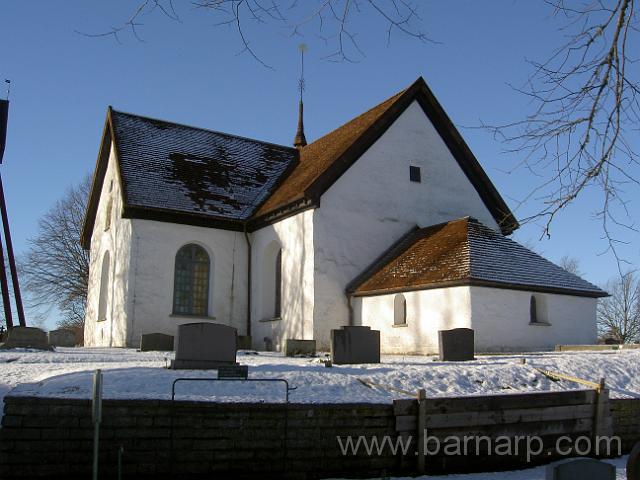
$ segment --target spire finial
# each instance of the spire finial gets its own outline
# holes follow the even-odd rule
[[[303,111],[303,93],[305,89],[304,70],[304,55],[307,50],[307,45],[303,43],[298,46],[301,54],[301,75],[299,81],[299,114],[297,132],[294,141],[294,146],[297,148],[301,148],[307,145],[307,143],[304,132]]]

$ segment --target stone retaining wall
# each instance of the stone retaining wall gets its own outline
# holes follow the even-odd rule
[[[383,476],[397,471],[398,461],[389,450],[381,456],[343,456],[336,440],[336,435],[394,436],[395,423],[392,405],[356,404],[319,405],[301,404],[252,404],[176,402],[173,411],[173,442],[172,437],[172,409],[170,401],[150,400],[105,400],[103,404],[103,421],[100,432],[100,478],[116,478],[119,446],[124,447],[123,470],[124,478],[180,478],[214,478],[215,473],[224,474],[221,478],[255,478],[258,472],[261,478],[324,478],[334,476],[368,477]],[[5,397],[5,413],[0,431],[0,479],[45,477],[50,478],[91,478],[93,434],[90,401],[82,400]]]
[[[123,447],[123,478],[147,479],[232,478],[283,478],[313,479],[318,478],[368,478],[389,475],[407,475],[415,473],[415,460],[393,454],[388,446],[379,454],[368,455],[362,448],[358,455],[342,455],[336,436],[359,436],[398,439],[396,428],[400,418],[395,415],[393,405],[365,404],[290,404],[287,409],[283,404],[252,404],[176,402],[173,409],[169,400],[105,400],[104,419],[100,432],[100,478],[117,478],[118,450]],[[7,396],[0,432],[0,476],[3,480],[41,478],[89,478],[91,471],[93,436],[90,400],[80,400],[20,397]],[[614,434],[622,438],[625,453],[640,439],[640,399],[612,399],[610,403]],[[498,457],[488,457],[484,469],[499,469]],[[475,429],[472,434],[491,433]]]

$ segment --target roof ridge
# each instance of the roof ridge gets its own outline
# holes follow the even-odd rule
[[[153,117],[117,110],[110,106],[112,112],[116,114],[125,115],[138,118],[149,121],[162,123],[173,126],[187,128],[220,135],[233,138],[254,142],[286,149],[292,151],[297,151],[297,149],[288,145],[284,145],[240,135],[220,131],[196,126],[188,124],[175,122]]]

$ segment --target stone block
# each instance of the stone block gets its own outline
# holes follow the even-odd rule
[[[140,351],[174,351],[174,336],[166,334],[160,333],[150,333],[148,334],[144,334],[141,336],[140,347]]]
[[[72,347],[76,346],[76,331],[69,329],[58,329],[49,332],[48,336],[49,346]]]
[[[52,347],[48,344],[47,334],[42,330],[38,328],[17,326],[9,330],[6,341],[0,348],[4,349],[19,348],[28,348],[44,350],[52,350]]]
[[[287,339],[285,343],[285,355],[291,357],[299,355],[302,356],[315,356],[316,352],[316,340],[310,340]]]
[[[467,361],[474,360],[474,330],[466,328],[457,328],[455,329],[438,331],[439,341],[439,359],[442,361]]]
[[[636,480],[640,479],[640,441],[634,446],[629,455],[626,466],[626,475],[628,480]]]
[[[176,343],[176,357],[171,363],[171,369],[214,369],[221,365],[235,365],[238,341],[236,328],[220,324],[202,322],[179,325]]]
[[[608,463],[589,458],[575,458],[557,462],[546,467],[546,480],[616,480],[616,470],[614,466]]]
[[[344,326],[339,330],[331,330],[331,359],[334,364],[349,364],[380,363],[380,331],[372,330],[367,326]]]
[[[239,335],[238,338],[238,347],[237,345],[238,350],[251,350],[252,348],[252,340],[251,336],[247,335]]]

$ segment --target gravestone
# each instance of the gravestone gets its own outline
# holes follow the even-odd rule
[[[331,330],[331,359],[333,364],[347,364],[380,363],[380,331],[376,330],[372,330],[367,326],[344,326],[339,330]]]
[[[149,334],[144,334],[141,336],[140,347],[140,351],[174,351],[174,336],[166,334],[158,333],[151,333]]]
[[[271,338],[265,336],[263,340],[265,345],[265,351],[269,352],[272,351],[273,351],[273,342]]]
[[[237,330],[232,327],[219,324],[202,322],[179,325],[176,342],[176,357],[171,363],[171,369],[214,369],[222,365],[236,365],[237,339]]]
[[[48,335],[49,345],[53,346],[66,347],[74,347],[76,344],[76,334],[74,330],[68,329],[58,329],[56,330],[50,331]]]
[[[247,335],[239,335],[238,338],[238,350],[248,350],[252,349],[252,341],[251,336]]]
[[[546,471],[546,480],[616,480],[616,470],[614,466],[608,463],[589,458],[575,458],[554,463],[547,466]]]
[[[307,340],[287,339],[285,343],[285,356],[292,357],[297,355],[308,356],[315,356],[316,352],[316,340]]]
[[[28,327],[19,326],[11,328],[8,332],[5,343],[0,347],[4,349],[19,348],[30,348],[44,350],[52,350],[52,347],[48,344],[47,334],[41,329],[33,327]]]
[[[640,480],[640,442],[637,442],[629,455],[626,466],[626,472],[627,480]]]
[[[455,329],[438,331],[439,339],[439,359],[442,361],[465,361],[474,360],[474,330],[466,328],[457,328]]]

